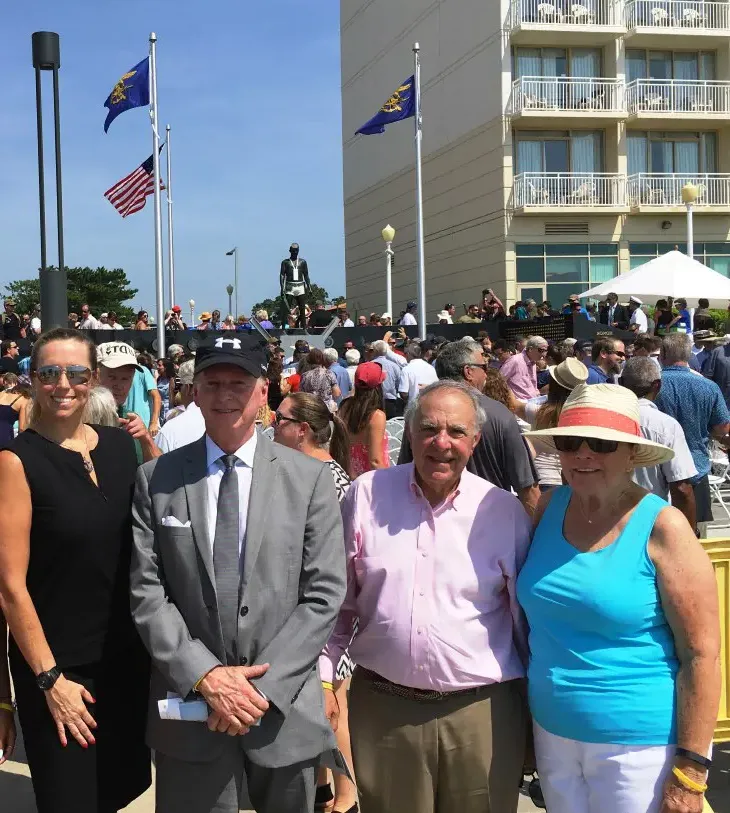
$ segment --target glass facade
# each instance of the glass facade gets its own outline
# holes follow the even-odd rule
[[[730,243],[694,243],[694,255],[696,259],[726,277],[730,277]],[[648,261],[677,248],[681,252],[686,253],[687,248],[686,244],[666,243],[629,243],[630,265],[632,269]]]
[[[595,244],[516,244],[516,280],[524,295],[526,284],[536,291],[538,285],[544,286],[545,296],[556,309],[560,308],[570,295],[611,279],[618,274],[618,243]],[[540,299],[539,295],[531,298]]]

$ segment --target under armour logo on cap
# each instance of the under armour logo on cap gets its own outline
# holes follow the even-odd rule
[[[229,338],[219,337],[215,343],[215,347],[219,349],[224,349],[224,345],[230,345],[233,350],[242,350],[241,340],[237,338]]]

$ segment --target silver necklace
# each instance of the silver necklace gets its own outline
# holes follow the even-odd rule
[[[589,525],[593,525],[594,520],[589,517],[585,512],[582,505],[580,498],[576,497],[578,507],[581,514],[584,519]],[[628,491],[628,488],[621,493],[616,501],[615,505],[612,507],[612,511],[618,508],[621,502]]]

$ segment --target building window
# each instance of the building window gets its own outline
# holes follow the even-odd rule
[[[726,277],[730,277],[730,242],[728,243],[694,243],[694,258]],[[630,269],[634,268],[670,251],[677,249],[683,253],[687,251],[687,244],[663,243],[629,243],[630,259]]]
[[[517,131],[515,135],[516,147],[516,170],[518,174],[526,172],[551,173],[555,172],[590,173],[601,173],[603,164],[603,152],[602,133],[598,131],[545,132]]]
[[[575,48],[569,49],[521,47],[514,50],[513,63],[513,75],[517,78],[528,77],[549,77],[553,78],[570,76],[580,78],[599,78],[601,74],[601,49],[583,48]]]
[[[669,80],[714,80],[716,76],[714,52],[688,52],[650,51],[635,49],[626,49],[626,67],[627,83],[638,79]]]
[[[627,137],[628,174],[646,173],[690,175],[701,173],[715,173],[717,169],[717,137],[715,132],[699,133],[667,132],[631,132]]]
[[[520,291],[540,289],[556,309],[561,308],[571,294],[580,293],[588,288],[614,278],[618,273],[618,244],[516,244],[516,278]]]

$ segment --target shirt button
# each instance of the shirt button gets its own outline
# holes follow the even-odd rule
[[[420,596],[424,596],[425,595],[425,591],[424,590],[420,590],[419,593]]]
[[[249,612],[249,608],[247,606],[243,606],[240,611],[240,615],[241,617],[245,617],[248,613]]]
[[[426,558],[428,555],[427,550],[426,552],[425,550],[421,552],[422,557]]]
[[[424,629],[423,627],[419,627],[417,630],[417,633],[420,635],[422,635],[424,631]]]
[[[240,664],[241,666],[245,666],[248,662],[248,659],[245,657],[241,657],[240,660]]]

